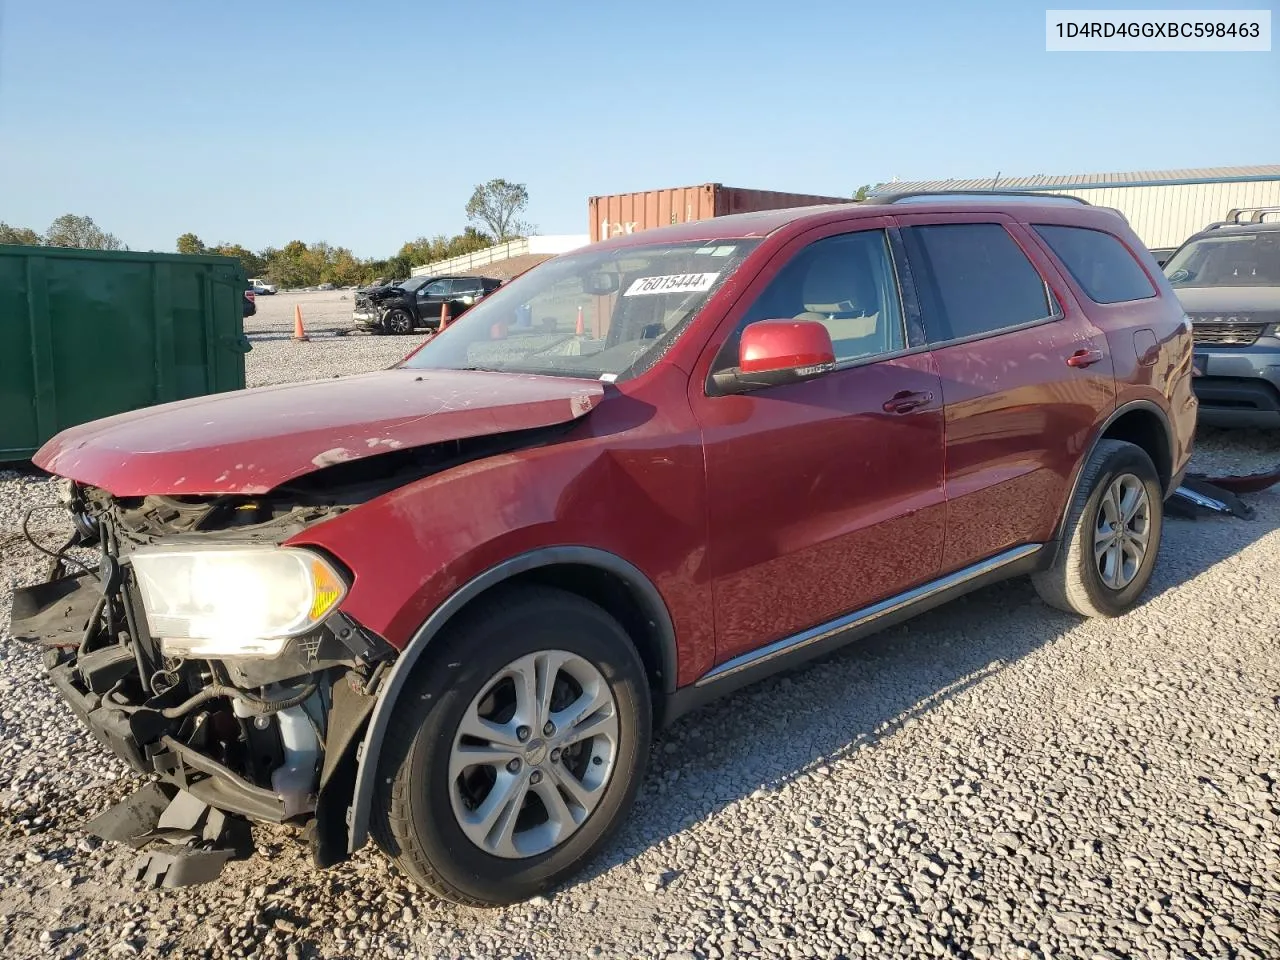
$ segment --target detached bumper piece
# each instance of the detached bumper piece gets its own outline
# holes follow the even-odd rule
[[[213,808],[189,793],[166,784],[151,783],[84,825],[86,831],[104,840],[123,843],[143,852],[134,867],[135,879],[150,887],[172,888],[208,882],[217,878],[230,859],[246,859],[252,852],[251,830],[248,821]]]
[[[1206,514],[1228,515],[1247,520],[1254,518],[1255,510],[1229,490],[1201,478],[1188,476],[1176,490],[1168,502],[1171,513],[1193,519]]]

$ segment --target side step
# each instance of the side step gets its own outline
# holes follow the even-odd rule
[[[104,840],[126,844],[142,852],[134,868],[135,878],[150,887],[171,888],[208,882],[216,879],[229,859],[246,859],[253,850],[250,823],[243,818],[212,808],[192,795],[167,784],[151,783],[83,825],[86,831]]]

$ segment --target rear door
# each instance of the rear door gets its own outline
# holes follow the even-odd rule
[[[806,319],[823,323],[831,333],[838,369],[815,380],[723,396],[709,395],[701,379],[694,378],[690,400],[703,432],[709,502],[707,563],[713,581],[718,661],[727,660],[864,607],[935,577],[941,560],[944,524],[941,386],[931,356],[921,341],[910,342],[888,218],[858,221],[859,231],[840,223],[797,239],[777,256],[782,263],[770,280],[761,275],[727,319],[734,331],[712,368],[736,365],[739,333],[749,323],[764,319]]]
[[[453,303],[453,314],[459,314],[468,308],[481,298],[484,286],[479,278],[459,278],[452,281],[451,296]]]
[[[1023,543],[1048,541],[1063,511],[1074,469],[1097,423],[1115,406],[1115,387],[1107,338],[1080,309],[1052,262],[1021,225],[999,214],[916,214],[899,218],[929,344],[937,362],[944,402],[947,516],[942,572],[960,569]]]

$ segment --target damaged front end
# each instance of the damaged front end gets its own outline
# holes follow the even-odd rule
[[[347,856],[346,816],[354,779],[356,742],[372,707],[379,674],[396,650],[337,609],[351,577],[336,561],[318,552],[280,546],[288,537],[349,507],[281,498],[229,496],[116,498],[97,488],[72,486],[69,499],[76,532],[54,556],[47,582],[15,591],[11,629],[14,638],[41,644],[52,683],[96,738],[140,774],[158,779],[87,825],[91,832],[142,850],[137,876],[155,885],[174,886],[214,879],[228,859],[250,854],[250,821],[304,825],[317,865],[327,866]]]

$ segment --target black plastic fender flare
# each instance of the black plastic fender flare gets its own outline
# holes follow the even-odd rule
[[[1087,463],[1110,427],[1125,414],[1141,410],[1155,414],[1162,426],[1171,456],[1175,448],[1175,441],[1171,424],[1164,410],[1154,402],[1143,399],[1127,401],[1115,409],[1095,432],[1074,469],[1069,493],[1065,501],[1065,507],[1058,521],[1051,544],[1053,548],[1044,550],[1044,563],[1052,563],[1061,547],[1066,523]],[[1172,496],[1179,482],[1179,476],[1173,475],[1173,464],[1169,463],[1171,474],[1169,486],[1164,492],[1166,497]],[[1155,465],[1160,471],[1160,464]]]
[[[378,764],[383,742],[400,693],[418,661],[447,622],[469,602],[486,590],[527,571],[557,564],[571,564],[595,567],[616,575],[624,582],[657,632],[662,660],[664,693],[674,693],[677,673],[677,658],[674,627],[665,603],[651,581],[635,566],[614,554],[592,547],[565,545],[542,548],[522,554],[503,562],[472,579],[432,612],[394,662],[378,692],[378,697],[357,754],[358,762],[351,805],[347,817],[349,854],[366,844]]]

